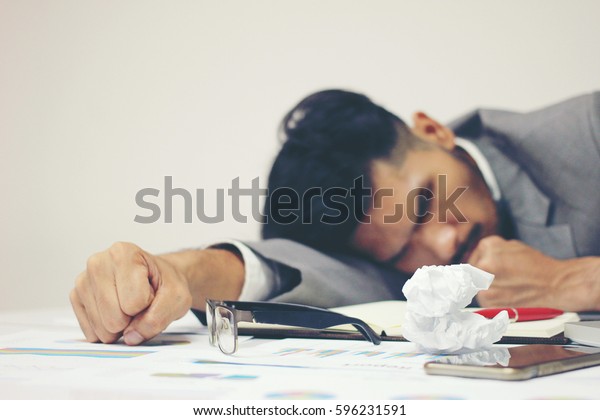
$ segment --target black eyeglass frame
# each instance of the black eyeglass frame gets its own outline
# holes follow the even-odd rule
[[[351,317],[326,309],[304,305],[285,303],[245,301],[223,301],[206,299],[206,310],[210,317],[212,325],[208,325],[211,345],[218,345],[222,352],[226,354],[232,354],[237,351],[238,333],[237,323],[244,321],[258,323],[276,324],[316,329],[323,329],[339,325],[351,324],[355,327],[365,339],[376,345],[381,344],[381,336],[374,331],[368,324],[357,318]],[[225,351],[220,345],[215,323],[216,323],[215,312],[217,307],[222,307],[233,313],[234,321],[231,326],[233,330],[234,340],[234,347],[232,352]]]

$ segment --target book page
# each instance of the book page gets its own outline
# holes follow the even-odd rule
[[[572,312],[567,312],[553,319],[534,321],[518,322],[514,322],[509,325],[505,336],[520,337],[538,337],[547,338],[563,332],[564,330],[565,323],[570,322],[576,322],[580,320],[577,314]]]
[[[404,319],[406,308],[406,301],[384,301],[353,305],[335,308],[330,310],[349,316],[361,319],[370,325],[378,333],[385,331],[386,335],[391,336],[401,335],[401,326]]]

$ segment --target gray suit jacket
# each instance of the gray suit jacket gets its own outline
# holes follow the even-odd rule
[[[487,158],[497,178],[502,193],[501,212],[505,221],[503,235],[517,238],[555,258],[570,258],[578,256],[600,255],[600,120],[600,91],[569,100],[537,111],[524,114],[497,110],[477,110],[457,120],[450,125],[459,136],[473,141]],[[337,306],[378,300],[403,299],[401,289],[406,279],[402,274],[353,256],[327,255],[297,243],[282,239],[275,239],[246,244],[274,270],[276,283],[270,296],[272,300],[307,304],[324,307]]]
[[[589,95],[577,97],[544,109],[524,114],[504,111],[478,110],[456,121],[450,125],[458,136],[469,139],[475,143],[487,158],[497,178],[503,197],[503,208],[513,225],[515,237],[548,255],[558,258],[570,258],[578,256],[600,255],[600,115],[600,91]]]

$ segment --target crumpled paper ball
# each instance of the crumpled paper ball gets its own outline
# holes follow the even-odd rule
[[[490,348],[493,343],[501,339],[509,324],[507,311],[500,312],[494,319],[488,319],[478,314],[462,311],[472,300],[478,291],[488,289],[494,279],[494,275],[467,264],[445,266],[425,266],[417,270],[413,276],[404,284],[403,291],[407,299],[407,310],[403,328],[403,336],[408,340],[418,345],[420,350],[427,353],[463,353]]]

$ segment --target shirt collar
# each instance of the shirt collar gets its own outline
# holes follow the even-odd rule
[[[472,141],[457,137],[455,140],[455,144],[466,152],[475,162],[483,177],[485,182],[490,190],[494,201],[497,202],[501,199],[501,193],[498,182],[487,159],[476,145]]]

